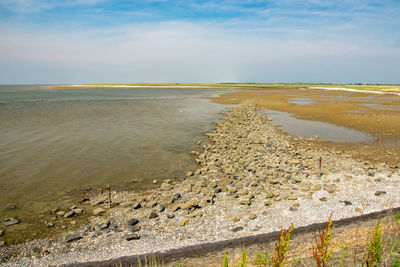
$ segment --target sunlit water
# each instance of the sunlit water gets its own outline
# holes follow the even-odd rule
[[[132,179],[140,179],[147,183],[155,179],[175,178],[183,175],[186,170],[194,167],[194,163],[188,152],[211,126],[210,122],[218,120],[219,114],[224,107],[200,98],[217,94],[220,90],[176,89],[86,89],[62,90],[42,89],[30,87],[14,87],[0,86],[0,210],[8,203],[16,204],[25,207],[39,199],[44,200],[63,190],[79,189],[89,185],[100,186],[105,184],[139,186],[131,183]]]
[[[322,139],[327,141],[342,142],[369,142],[374,140],[373,137],[365,133],[356,130],[350,129],[332,124],[324,122],[302,120],[295,117],[289,113],[271,110],[265,110],[267,116],[272,119],[274,124],[280,124],[282,127],[282,131],[289,133],[293,135],[304,137],[308,137],[317,136]]]

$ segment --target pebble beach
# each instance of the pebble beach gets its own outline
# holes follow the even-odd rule
[[[400,174],[399,165],[356,160],[349,155],[339,150],[315,148],[311,143],[319,137],[303,138],[284,134],[261,109],[250,102],[227,110],[207,135],[209,140],[208,144],[200,144],[197,150],[190,152],[198,167],[194,170],[189,170],[184,177],[153,181],[158,188],[140,191],[107,191],[88,190],[80,202],[72,204],[69,210],[49,210],[48,226],[55,223],[67,224],[83,214],[90,214],[88,223],[77,231],[63,233],[55,238],[31,241],[16,245],[0,247],[1,266],[28,266],[69,265],[87,262],[115,259],[125,256],[146,254],[200,244],[272,232],[288,227],[292,223],[297,227],[327,221],[330,215],[336,220],[398,207],[400,202]],[[10,218],[0,227],[1,235],[7,235],[7,227],[17,222],[15,218]]]

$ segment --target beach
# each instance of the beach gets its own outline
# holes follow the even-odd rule
[[[326,221],[331,213],[336,220],[397,207],[400,200],[398,194],[400,182],[398,161],[387,163],[354,158],[348,151],[330,146],[320,145],[316,137],[302,138],[283,133],[278,126],[274,126],[255,101],[225,111],[224,115],[207,134],[210,143],[203,143],[191,153],[199,167],[188,171],[184,177],[155,182],[158,189],[139,192],[111,191],[111,204],[107,193],[93,190],[88,191],[82,201],[65,210],[51,210],[54,223],[67,225],[84,213],[91,215],[88,224],[68,234],[60,234],[59,239],[36,241],[2,249],[2,255],[10,255],[5,266],[19,264],[47,265],[76,264],[80,262],[103,261],[128,256],[152,253],[194,245],[272,232],[285,228],[291,223],[298,227]],[[12,257],[12,251],[22,251],[20,256]],[[33,247],[40,245],[42,250],[34,252]],[[323,162],[319,169],[319,158]]]

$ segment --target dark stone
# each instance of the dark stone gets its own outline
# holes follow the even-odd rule
[[[128,226],[128,229],[132,232],[137,232],[141,230],[141,226],[137,225],[131,225],[133,226]]]
[[[0,237],[4,235],[5,231],[6,230],[0,230]]]
[[[158,217],[157,213],[153,212],[151,212],[149,216],[149,219],[153,219]]]
[[[290,207],[289,210],[292,211],[296,211],[299,210],[295,207]]]
[[[86,191],[91,191],[94,189],[92,188],[94,187],[88,186],[83,189]]]
[[[322,197],[318,200],[325,202],[327,201],[327,198],[326,197]]]
[[[83,198],[81,201],[81,203],[85,203],[90,201],[90,199],[88,198]]]
[[[106,221],[105,221],[101,223],[98,225],[100,229],[100,230],[104,230],[108,228],[110,225],[110,221],[108,220]]]
[[[82,236],[78,233],[73,233],[71,234],[67,234],[65,238],[65,241],[68,243],[76,241],[82,239]]]
[[[139,223],[139,220],[134,218],[128,221],[128,226],[133,226]]]
[[[352,205],[352,202],[345,200],[344,203],[346,206]]]
[[[13,220],[9,220],[4,223],[5,226],[9,226],[13,225],[18,224],[21,222],[19,219],[11,219]]]
[[[136,240],[140,239],[140,236],[138,234],[134,233],[133,234],[129,234],[125,236],[125,238],[127,241]]]
[[[173,214],[167,214],[167,218],[170,219],[172,219],[176,216]]]
[[[375,196],[380,196],[386,194],[386,191],[379,191],[381,190],[375,192]]]
[[[243,230],[245,229],[241,226],[239,226],[234,228],[230,231],[234,232],[238,232]]]

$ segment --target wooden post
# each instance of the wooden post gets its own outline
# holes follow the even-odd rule
[[[320,156],[318,160],[319,164],[319,170],[320,176],[319,174],[320,178],[322,175],[322,169],[321,171],[322,163],[322,159]]]

